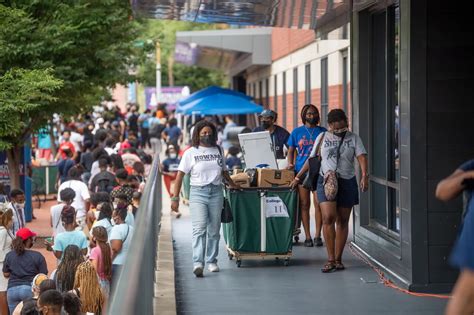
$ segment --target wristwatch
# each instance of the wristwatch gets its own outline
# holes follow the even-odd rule
[[[178,197],[171,197],[170,200],[173,201],[178,201],[181,199]]]

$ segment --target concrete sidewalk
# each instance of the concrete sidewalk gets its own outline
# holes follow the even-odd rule
[[[205,273],[204,278],[195,278],[192,272],[191,223],[187,206],[180,206],[184,216],[180,219],[173,219],[173,237],[175,244],[176,299],[178,314],[344,314],[443,314],[446,303],[443,299],[410,296],[386,287],[378,281],[378,275],[347,249],[344,255],[346,270],[330,274],[321,274],[320,269],[326,260],[326,248],[306,248],[300,245],[293,248],[293,256],[289,267],[284,267],[282,261],[268,260],[242,261],[241,269],[236,267],[235,260],[230,261],[225,250],[223,238],[221,238],[219,259],[220,273]]]

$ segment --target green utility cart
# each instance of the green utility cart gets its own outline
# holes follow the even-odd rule
[[[237,266],[241,267],[241,261],[247,259],[284,259],[284,265],[288,267],[292,251],[292,238],[294,230],[295,218],[298,212],[298,196],[297,192],[288,188],[252,188],[240,190],[227,190],[225,196],[230,206],[233,218],[232,222],[223,224],[224,237],[227,247],[229,259],[235,258]]]

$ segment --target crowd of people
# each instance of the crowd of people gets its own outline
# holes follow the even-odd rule
[[[57,202],[50,210],[50,223],[52,236],[35,246],[45,246],[56,262],[55,269],[49,270],[44,256],[39,252],[31,249],[35,243],[37,234],[25,226],[25,192],[20,189],[12,189],[0,205],[0,267],[2,271],[0,278],[0,314],[83,314],[87,313],[102,314],[106,308],[111,289],[118,278],[132,243],[135,221],[145,183],[150,171],[153,155],[161,152],[162,143],[166,145],[167,158],[162,162],[162,170],[169,176],[173,176],[182,133],[176,125],[176,120],[161,107],[153,112],[148,110],[139,114],[136,106],[129,106],[126,113],[122,114],[116,107],[102,106],[89,115],[80,116],[69,121],[56,120],[53,130],[42,128],[34,139],[33,164],[57,164]],[[58,148],[54,153],[53,143]]]

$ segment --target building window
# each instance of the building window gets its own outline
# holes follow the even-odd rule
[[[261,79],[259,82],[259,103],[263,105],[263,101],[264,102],[263,96],[263,92],[262,87],[263,89],[263,83]],[[268,105],[266,104],[264,104],[264,105]]]
[[[306,64],[305,67],[305,104],[310,104],[311,102],[311,64]]]
[[[371,175],[370,204],[371,225],[397,238],[400,229],[399,185],[400,179],[399,164],[399,112],[398,105],[399,87],[398,83],[399,77],[399,10],[398,6],[393,6],[381,12],[374,13],[371,17],[371,56],[370,71],[371,75],[370,86],[371,95],[370,110],[371,122],[370,129]]]
[[[278,110],[278,76],[276,75],[274,75],[274,111],[277,112]]]
[[[283,128],[286,128],[287,126],[287,110],[286,89],[286,72],[283,72],[283,79],[282,77],[283,82],[283,86],[282,105],[282,110]]]
[[[349,108],[349,100],[348,96],[349,92],[348,81],[348,57],[347,50],[346,50],[342,52],[342,104],[343,110],[347,113],[345,114],[349,114],[348,110]]]
[[[252,95],[254,100],[257,100],[257,95],[256,84],[255,82],[252,84],[253,88],[253,95]]]
[[[293,70],[293,129],[294,127],[295,129],[298,124],[298,69],[296,66]]]
[[[328,86],[328,58],[326,57],[321,59],[321,91],[320,96],[321,94],[321,125],[327,128],[328,101],[328,93],[329,95]]]
[[[270,99],[269,82],[269,78],[268,77],[265,81],[265,101],[266,105],[269,109],[270,106],[270,102],[269,99]]]

